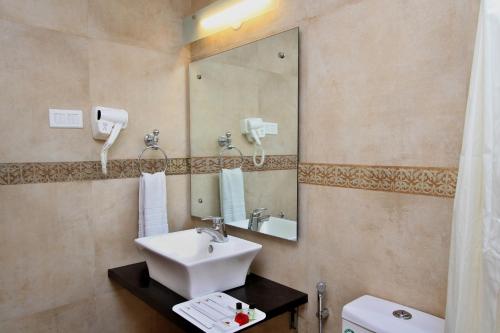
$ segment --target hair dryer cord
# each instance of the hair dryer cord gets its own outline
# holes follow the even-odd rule
[[[253,157],[253,162],[256,167],[260,167],[264,165],[265,161],[265,151],[262,145],[255,144],[254,152]],[[257,151],[259,147],[261,151],[260,162],[257,162]]]

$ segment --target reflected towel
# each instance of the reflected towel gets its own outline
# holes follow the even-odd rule
[[[166,202],[167,202],[166,185],[166,180],[164,171],[152,174],[146,173],[142,173],[140,178],[139,201],[139,220],[138,237],[145,237],[168,233],[168,226]]]
[[[233,169],[222,169],[219,176],[220,194],[221,211],[226,223],[235,221],[246,220],[246,215],[244,193],[244,186],[243,173],[240,167]]]

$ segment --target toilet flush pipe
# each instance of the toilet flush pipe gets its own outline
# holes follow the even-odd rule
[[[319,325],[319,333],[323,333],[323,320],[327,318],[329,314],[329,310],[328,309],[323,307],[324,298],[326,291],[326,283],[324,282],[320,282],[316,285],[318,300],[318,311],[316,315],[318,317]]]

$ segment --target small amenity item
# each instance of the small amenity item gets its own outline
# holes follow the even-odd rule
[[[203,331],[211,333],[230,333],[239,331],[265,319],[266,314],[258,309],[254,309],[255,313],[255,318],[251,321],[246,312],[249,311],[249,305],[238,300],[224,293],[219,292],[211,294],[178,304],[173,307],[173,311]],[[242,320],[246,318],[246,323],[242,324],[236,321],[236,317],[241,318]]]
[[[250,304],[248,312],[249,320],[254,320],[255,318],[255,310],[256,306],[254,304]]]
[[[243,303],[239,302],[237,303],[236,304],[236,312],[234,320],[236,322],[241,326],[248,323],[249,322],[249,318],[248,314],[244,313],[244,312],[242,309],[242,304]]]

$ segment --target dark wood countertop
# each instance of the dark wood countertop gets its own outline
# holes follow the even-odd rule
[[[116,282],[149,305],[175,324],[187,332],[203,332],[171,310],[174,305],[186,301],[186,299],[157,282],[149,278],[146,262],[142,262],[108,270],[108,277]],[[238,299],[248,304],[255,304],[257,308],[266,313],[266,319],[248,328],[256,326],[263,322],[289,311],[293,311],[298,307],[308,302],[308,295],[299,291],[254,274],[247,275],[246,285],[223,292]]]

